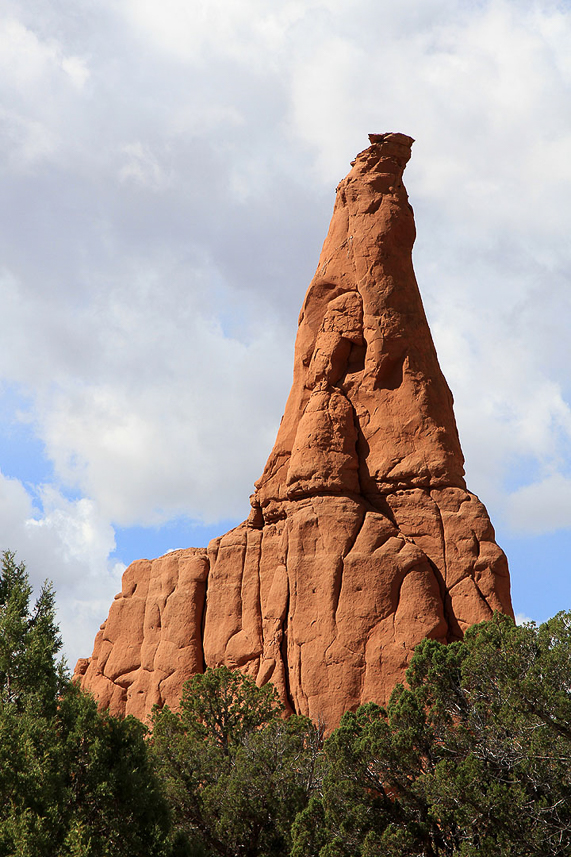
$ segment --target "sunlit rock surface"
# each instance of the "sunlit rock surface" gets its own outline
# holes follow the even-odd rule
[[[295,350],[293,383],[275,444],[252,498],[250,519],[204,548],[176,551],[158,559],[136,561],[124,573],[123,586],[97,636],[92,657],[78,661],[75,674],[110,712],[146,718],[155,703],[176,707],[184,681],[207,666],[226,665],[240,669],[261,684],[272,681],[288,709],[308,715],[333,729],[343,712],[369,700],[383,703],[403,675],[415,645],[426,636],[445,642],[459,639],[469,625],[490,618],[495,609],[512,614],[508,569],[484,506],[466,487],[451,394],[440,369],[410,259],[416,227],[402,178],[413,140],[403,134],[370,135],[371,145],[357,156],[347,177],[340,183],[328,235],[301,310]]]

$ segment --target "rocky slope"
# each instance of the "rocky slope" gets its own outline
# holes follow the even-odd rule
[[[302,306],[295,350],[293,383],[273,451],[252,496],[249,520],[202,549],[181,550],[152,561],[136,561],[125,572],[122,588],[97,636],[92,657],[78,661],[76,676],[110,711],[146,717],[154,703],[176,705],[184,680],[204,667],[223,664],[243,670],[261,684],[272,680],[287,707],[334,727],[344,711],[368,700],[384,702],[402,676],[415,646],[425,635],[444,641],[458,639],[470,624],[489,618],[496,609],[512,614],[507,563],[483,504],[467,490],[450,392],[440,369],[412,267],[411,254],[416,227],[402,178],[413,140],[403,134],[370,135],[371,145],[357,156],[347,177],[339,184],[333,216],[317,269]]]

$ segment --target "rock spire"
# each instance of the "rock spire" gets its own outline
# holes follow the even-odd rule
[[[78,661],[75,675],[111,712],[146,717],[155,703],[176,706],[184,680],[206,667],[226,664],[253,676],[259,685],[272,680],[287,708],[335,726],[344,711],[370,700],[385,703],[396,682],[401,680],[415,645],[426,636],[445,642],[459,639],[469,625],[490,618],[495,609],[512,614],[507,563],[482,502],[467,491],[451,393],[441,372],[410,259],[415,235],[414,216],[401,178],[414,140],[400,133],[370,134],[371,145],[357,156],[347,177],[339,184],[333,215],[317,269],[302,306],[295,349],[293,383],[275,445],[251,498],[252,511],[247,521],[202,549],[176,551],[158,559],[136,561],[124,573],[123,586],[97,636],[92,657]]]

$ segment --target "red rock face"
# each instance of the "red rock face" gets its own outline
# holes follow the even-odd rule
[[[286,706],[334,728],[344,711],[371,700],[383,703],[403,675],[415,645],[426,636],[445,642],[459,639],[469,625],[490,618],[494,609],[512,614],[507,563],[483,505],[466,487],[451,395],[438,363],[410,259],[416,229],[402,177],[413,140],[401,134],[370,135],[371,146],[358,155],[348,176],[340,183],[329,232],[301,311],[294,360],[294,380],[273,451],[251,499],[250,519],[209,545],[208,550],[191,549],[133,563],[124,574],[123,587],[97,637],[91,659],[80,659],[75,671],[82,684],[113,712],[145,718],[155,703],[176,706],[184,680],[205,667],[226,664],[253,676],[259,685],[272,680]]]

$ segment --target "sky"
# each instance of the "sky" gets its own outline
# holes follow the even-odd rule
[[[442,367],[453,392],[469,487],[485,503],[510,563],[515,613],[539,622],[571,605],[571,335],[571,2],[565,0],[225,0],[0,0],[0,549],[16,550],[36,588],[47,578],[54,582],[67,662],[88,655],[128,563],[181,547],[204,546],[248,515],[250,494],[272,446],[291,382],[297,316],[326,234],[337,184],[373,132],[400,131],[416,139],[405,178],[417,225],[414,265]]]

